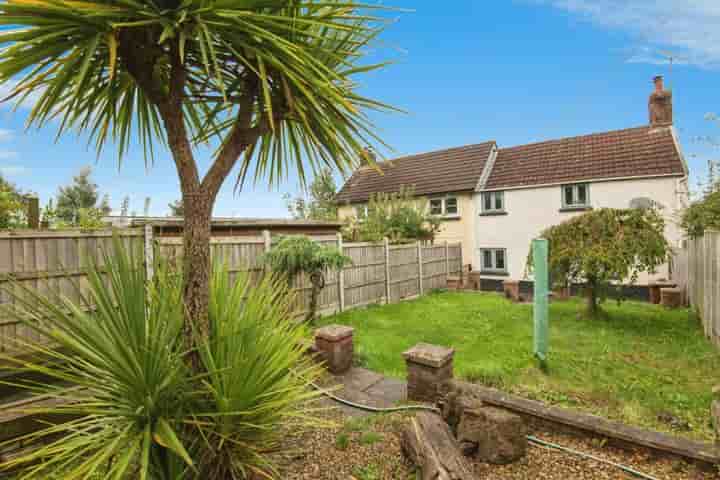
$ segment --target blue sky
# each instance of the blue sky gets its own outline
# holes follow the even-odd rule
[[[720,3],[715,0],[514,0],[501,1],[457,0],[450,2],[387,0],[386,4],[415,10],[398,16],[371,54],[373,58],[395,59],[396,65],[360,78],[363,93],[409,111],[405,114],[373,115],[383,137],[394,149],[391,156],[420,152],[495,139],[503,147],[535,141],[647,124],[647,98],[652,90],[651,78],[658,73],[666,74],[675,94],[675,119],[693,175],[703,175],[707,160],[718,153],[696,137],[720,135],[720,126],[705,119],[707,113],[717,111],[720,61]],[[152,197],[151,214],[166,215],[167,203],[179,197],[178,180],[169,154],[161,151],[153,167],[146,169],[140,152],[135,148],[119,168],[110,146],[98,160],[83,137],[66,136],[56,143],[52,124],[46,129],[24,131],[25,111],[0,106],[0,171],[25,190],[37,191],[43,203],[84,166],[92,164],[101,192],[109,194],[116,209],[127,194],[131,199],[131,209],[141,213],[146,195]],[[276,190],[249,186],[239,193],[233,191],[234,181],[228,180],[218,200],[214,214],[253,217],[287,216],[281,193],[298,191],[298,180],[292,176]],[[671,76],[665,51],[676,57]],[[209,151],[198,154],[202,164],[207,165]]]

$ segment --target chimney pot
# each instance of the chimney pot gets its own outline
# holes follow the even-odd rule
[[[659,75],[652,78],[656,89],[650,96],[649,101],[649,114],[651,126],[658,127],[673,125],[673,115],[672,92],[664,88],[664,81],[663,76]]]

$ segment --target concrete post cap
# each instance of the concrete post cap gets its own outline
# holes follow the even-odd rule
[[[419,343],[402,354],[406,361],[437,368],[444,366],[453,358],[456,349],[423,343]]]
[[[336,324],[323,327],[316,330],[315,334],[316,338],[320,338],[332,342],[336,342],[352,336],[354,332],[354,328],[346,326]]]

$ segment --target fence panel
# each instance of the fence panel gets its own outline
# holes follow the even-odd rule
[[[708,231],[702,236],[688,241],[687,249],[678,252],[673,258],[673,280],[686,289],[688,301],[701,319],[705,335],[720,347],[720,232]]]
[[[392,303],[419,295],[420,291],[419,278],[418,253],[418,249],[416,244],[408,245],[394,246],[390,247],[390,302]]]
[[[351,258],[353,263],[344,269],[345,308],[351,308],[386,301],[385,284],[386,280],[385,257],[385,248],[383,244],[345,244],[342,252]]]
[[[145,246],[145,232],[141,229],[81,231],[41,231],[0,233],[0,353],[21,353],[18,341],[36,339],[33,331],[12,318],[7,310],[15,303],[8,291],[11,287],[19,295],[25,287],[43,294],[59,294],[76,301],[88,291],[87,270],[93,263],[103,267],[105,255],[112,253],[114,235],[127,247],[136,248],[147,257],[149,245],[153,248],[154,257],[178,266],[182,265],[183,239],[175,237],[156,237]],[[321,292],[318,303],[318,312],[325,314],[375,303],[388,303],[416,297],[421,293],[445,287],[447,275],[459,275],[462,271],[461,244],[424,245],[414,244],[391,246],[386,243],[343,243],[339,238],[325,236],[314,239],[324,245],[337,245],[353,262],[341,272],[327,272],[325,286]],[[265,232],[262,236],[215,237],[211,239],[211,255],[226,265],[234,279],[243,271],[255,277],[263,272],[262,256],[269,244],[269,233]],[[304,314],[309,304],[312,284],[301,274],[291,282],[297,293],[296,311],[299,316]]]
[[[22,346],[17,343],[26,340],[42,340],[35,331],[15,319],[9,311],[16,305],[16,298],[28,298],[25,289],[33,290],[44,295],[59,295],[79,303],[88,291],[87,270],[90,265],[96,264],[101,268],[104,264],[104,256],[112,252],[113,232],[105,231],[81,232],[82,231],[40,232],[0,232],[0,353],[12,353],[22,350]],[[119,240],[128,247],[141,248],[143,238],[141,230],[128,230],[117,233]]]

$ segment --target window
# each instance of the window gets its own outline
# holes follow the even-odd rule
[[[573,185],[566,185],[562,187],[562,192],[563,208],[574,208],[589,207],[589,184],[575,184]]]
[[[504,212],[504,192],[500,191],[495,192],[482,192],[482,208],[483,212]]]
[[[433,215],[443,215],[443,200],[441,199],[431,199],[430,202],[430,213]]]
[[[355,215],[358,219],[362,219],[367,217],[368,212],[368,208],[367,204],[362,204],[364,205],[358,205],[354,207],[355,211]]]
[[[485,272],[500,273],[504,273],[507,271],[506,258],[506,249],[481,249],[482,266],[481,271]]]
[[[433,215],[451,217],[459,217],[460,214],[458,200],[456,197],[446,197],[444,198],[436,198],[430,199],[429,205],[430,213]]]

